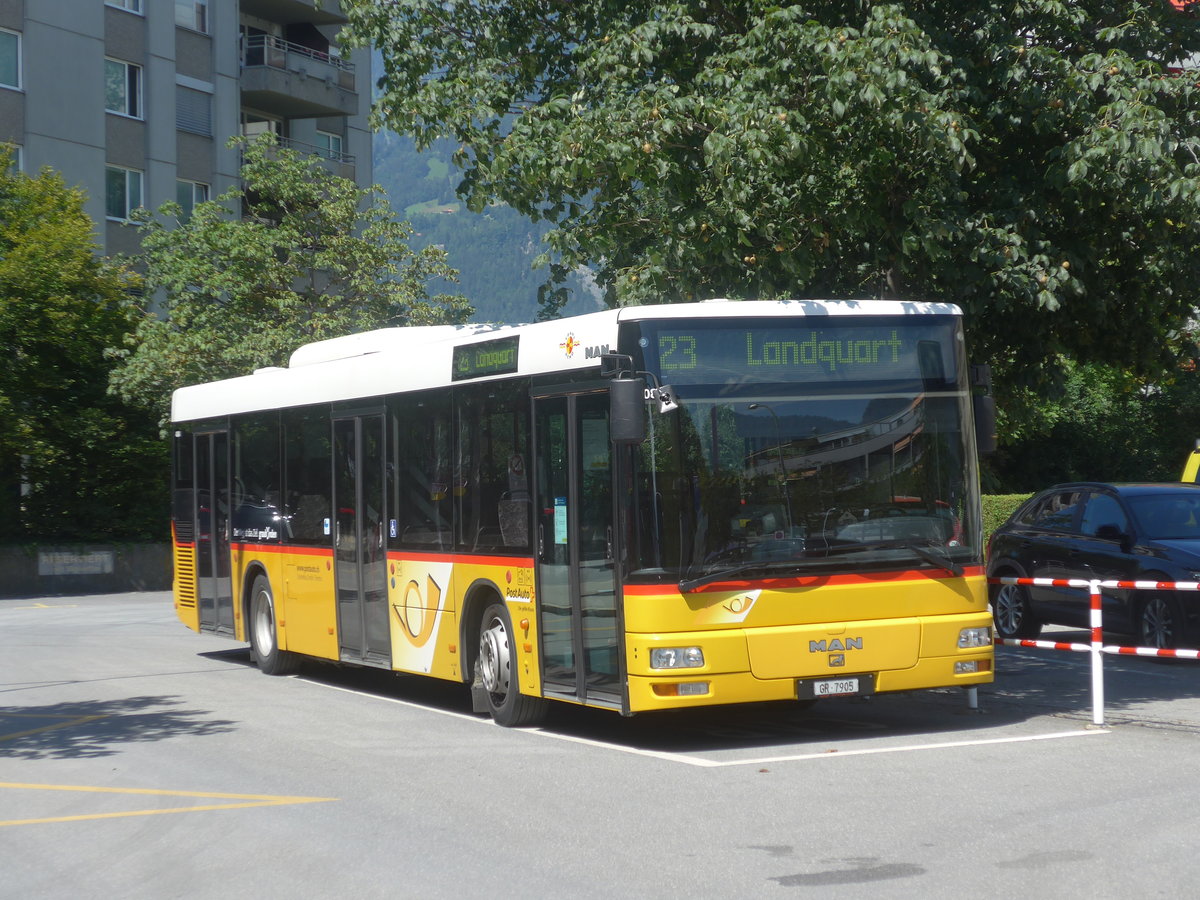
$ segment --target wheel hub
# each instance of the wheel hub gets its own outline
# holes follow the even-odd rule
[[[258,646],[264,654],[270,653],[274,644],[274,634],[272,605],[269,598],[260,596],[259,601],[256,605],[255,629]]]
[[[1015,631],[1020,627],[1022,618],[1022,610],[1019,597],[1012,586],[1006,585],[1001,587],[996,598],[995,616],[1000,622],[1002,627],[1007,631],[1011,632]]]
[[[493,694],[506,694],[509,688],[510,656],[509,642],[506,630],[501,622],[494,620],[492,625],[481,633],[479,661],[481,678],[487,691]]]
[[[1145,642],[1150,646],[1158,648],[1166,648],[1172,645],[1172,632],[1173,624],[1170,609],[1162,599],[1155,598],[1148,603],[1143,616],[1143,633]]]

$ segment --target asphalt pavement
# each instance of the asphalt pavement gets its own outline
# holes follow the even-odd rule
[[[1196,662],[1107,658],[1103,727],[1093,726],[1089,655],[998,647],[996,682],[979,690],[977,710],[959,690],[730,708],[632,717],[562,705],[537,729],[503,729],[473,714],[465,688],[418,677],[313,663],[293,677],[271,678],[256,671],[243,644],[187,631],[174,617],[169,593],[0,600],[0,898],[303,896],[406,897],[938,897],[1034,895],[1124,897],[1187,892],[1200,876],[1193,838],[1200,820],[1189,775],[1200,763],[1200,680]]]

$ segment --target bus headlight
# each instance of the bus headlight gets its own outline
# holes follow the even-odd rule
[[[962,649],[983,647],[991,645],[993,641],[990,627],[984,626],[961,629],[958,640],[958,648]]]
[[[702,649],[696,645],[691,647],[671,648],[652,648],[650,654],[650,667],[654,669],[673,669],[702,667],[705,663]]]

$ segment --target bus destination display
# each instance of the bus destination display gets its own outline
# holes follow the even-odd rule
[[[519,337],[513,336],[495,340],[455,347],[453,351],[452,364],[452,380],[457,381],[489,375],[516,373],[518,369],[518,355]]]
[[[954,369],[953,356],[945,357],[935,348],[946,346],[947,333],[943,328],[926,324],[918,327],[847,327],[825,328],[802,327],[760,328],[660,328],[655,335],[643,335],[642,346],[646,350],[656,346],[659,371],[664,380],[679,382],[710,382],[723,376],[745,381],[784,379],[790,381],[858,381],[883,379],[944,378]]]

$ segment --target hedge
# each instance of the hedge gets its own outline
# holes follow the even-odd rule
[[[1033,494],[1008,494],[1006,495],[983,495],[981,498],[984,540],[984,546],[994,530],[1004,523],[1011,513]]]

